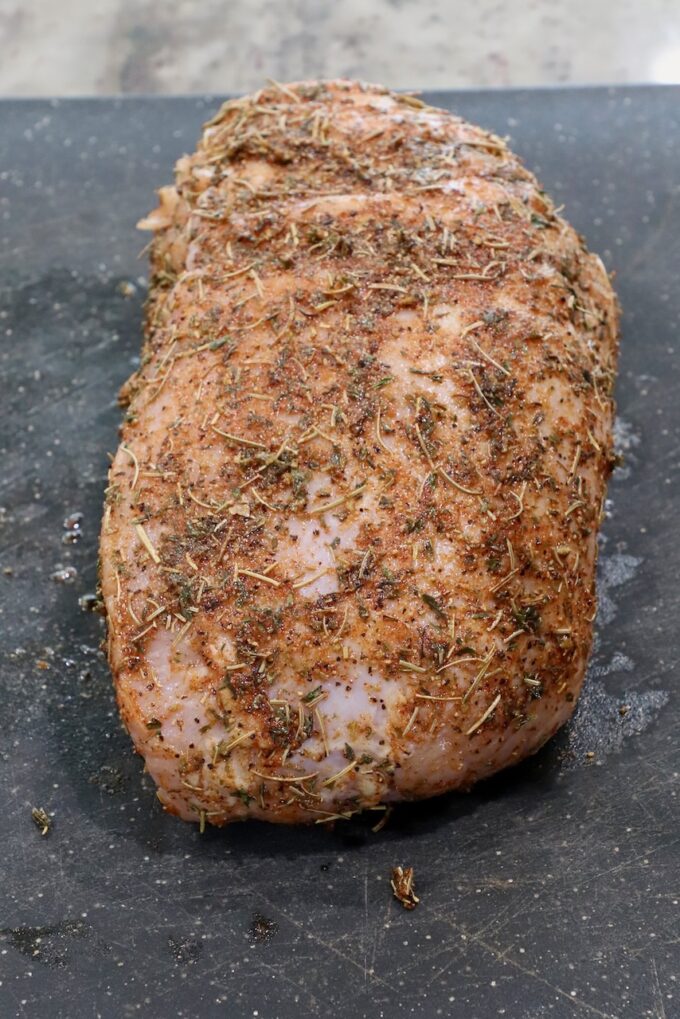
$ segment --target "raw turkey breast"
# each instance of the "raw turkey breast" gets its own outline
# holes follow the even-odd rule
[[[151,277],[142,364],[123,389],[127,414],[111,471],[101,541],[101,580],[108,621],[108,648],[121,715],[168,811],[205,825],[253,817],[279,822],[323,822],[470,785],[536,751],[571,715],[586,669],[595,612],[596,539],[611,457],[612,392],[617,348],[617,305],[606,271],[501,139],[410,96],[350,81],[277,85],[226,103],[205,129],[197,151],[177,163],[175,185],[160,189],[160,206],[140,225],[153,231]]]

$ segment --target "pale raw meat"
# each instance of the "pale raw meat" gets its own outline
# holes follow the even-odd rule
[[[445,112],[373,86],[335,82],[275,86],[225,105],[206,129],[196,154],[179,160],[175,187],[160,189],[160,207],[142,224],[155,231],[143,364],[123,390],[128,412],[111,472],[102,535],[101,579],[109,626],[109,652],[121,714],[168,810],[190,820],[219,824],[251,816],[282,822],[322,822],[393,802],[466,787],[537,750],[571,714],[584,676],[595,611],[596,538],[611,458],[611,429],[618,312],[607,273],[501,140]]]

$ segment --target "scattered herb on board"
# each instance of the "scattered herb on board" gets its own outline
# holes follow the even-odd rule
[[[41,835],[46,836],[49,832],[52,824],[51,819],[45,810],[41,807],[33,807],[31,813],[32,818],[37,827],[41,829]]]
[[[397,866],[392,869],[391,884],[394,896],[402,905],[405,909],[410,910],[414,909],[420,900],[415,894],[414,885],[414,867],[405,867]]]

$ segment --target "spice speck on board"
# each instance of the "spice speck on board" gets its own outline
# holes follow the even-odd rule
[[[420,900],[415,894],[414,885],[414,867],[406,867],[396,866],[392,871],[391,884],[394,896],[402,905],[405,909],[410,910],[414,909]]]

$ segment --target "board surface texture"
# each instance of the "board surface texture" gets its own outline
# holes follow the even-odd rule
[[[630,88],[426,94],[424,98],[512,139],[511,144],[612,271],[623,308],[617,435],[624,461],[610,485],[599,572],[600,609],[591,667],[575,718],[538,756],[472,791],[397,809],[383,832],[371,833],[377,817],[354,820],[333,830],[275,828],[255,823],[204,832],[164,814],[118,720],[108,668],[100,650],[102,620],[78,604],[95,590],[97,542],[108,452],[115,450],[120,413],[114,395],[139,358],[146,266],[135,221],[153,206],[153,189],[170,181],[174,158],[192,149],[218,98],[0,102],[0,452],[0,668],[3,724],[0,728],[0,806],[4,839],[0,871],[0,1014],[4,1017],[326,1017],[591,1017],[669,1017],[680,1014],[678,975],[678,701],[673,689],[678,668],[680,443],[680,287],[679,88]],[[396,864],[414,867],[420,906],[408,913],[392,898],[388,878]],[[43,807],[53,818],[46,837],[32,820],[31,807]]]

